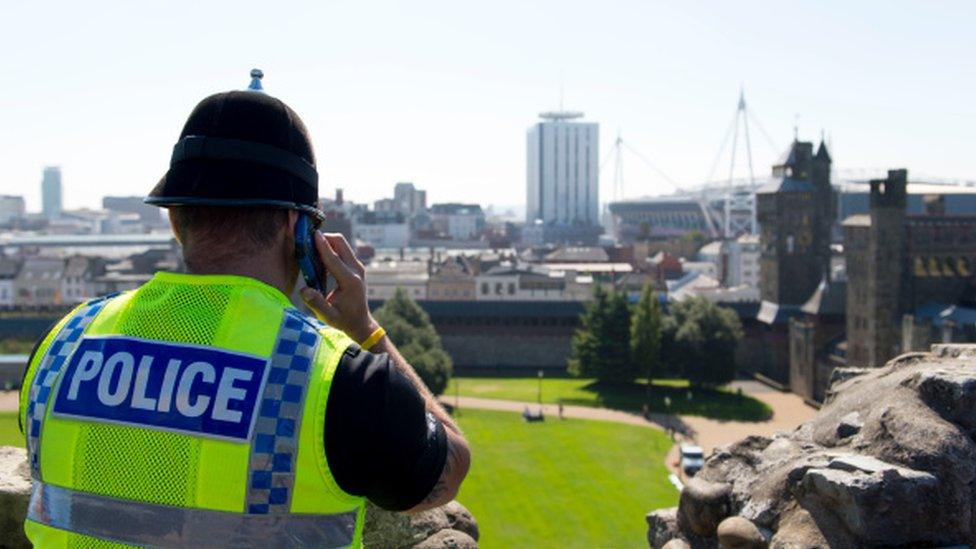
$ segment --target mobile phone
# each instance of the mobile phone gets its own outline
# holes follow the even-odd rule
[[[315,289],[324,294],[326,291],[327,273],[315,246],[314,236],[317,226],[306,213],[301,213],[295,225],[295,256],[307,287]]]

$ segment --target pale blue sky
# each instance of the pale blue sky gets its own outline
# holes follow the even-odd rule
[[[251,66],[264,69],[266,89],[298,110],[313,134],[325,196],[341,185],[351,200],[368,202],[391,193],[394,182],[407,179],[428,190],[429,200],[521,204],[525,194],[525,131],[539,111],[558,107],[561,74],[566,107],[581,110],[601,125],[601,159],[605,156],[619,127],[625,139],[681,184],[696,184],[706,176],[733,115],[740,83],[757,117],[781,147],[789,142],[797,112],[801,138],[818,139],[822,127],[831,137],[837,167],[906,167],[913,173],[976,180],[973,131],[976,120],[976,2],[881,2],[819,1],[793,2],[524,1],[438,2],[115,2],[21,2],[0,7],[0,46],[5,53],[0,84],[0,193],[25,194],[29,209],[39,209],[39,182],[44,164],[63,166],[66,206],[97,206],[103,194],[144,194],[162,174],[183,121],[197,100],[212,92],[245,87]],[[632,157],[625,157],[626,195],[668,193],[672,186]],[[755,170],[764,176],[775,155],[762,135],[752,134]],[[603,172],[602,198],[609,199],[613,166]],[[718,174],[727,176],[727,159]]]

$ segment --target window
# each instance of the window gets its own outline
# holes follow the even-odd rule
[[[503,283],[499,282],[498,281],[495,285],[495,294],[497,295],[501,295],[503,291]]]
[[[481,294],[486,296],[489,292],[489,285],[486,281],[481,284]]]
[[[508,286],[508,294],[511,295],[515,295],[515,283],[509,281]]]

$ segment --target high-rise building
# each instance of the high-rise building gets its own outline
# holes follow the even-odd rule
[[[526,220],[529,226],[541,227],[542,239],[551,242],[580,242],[596,239],[600,233],[598,167],[599,162],[598,123],[573,121],[584,116],[582,112],[541,112],[541,120],[527,130],[527,203]]]
[[[62,211],[62,193],[61,172],[60,167],[52,166],[44,169],[41,187],[42,195],[42,212],[45,218],[49,220],[58,219]]]

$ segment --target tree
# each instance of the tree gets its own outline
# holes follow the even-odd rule
[[[401,288],[397,288],[393,297],[385,302],[375,313],[374,317],[385,329],[389,337],[397,346],[404,358],[414,369],[431,392],[437,395],[443,393],[452,374],[452,360],[444,350],[441,341],[428,316],[412,298]]]
[[[654,378],[661,377],[664,372],[661,361],[661,327],[662,321],[660,307],[657,296],[650,285],[644,285],[640,299],[635,308],[631,321],[631,328],[630,341],[632,361],[637,370],[648,377],[648,391]]]
[[[720,307],[700,297],[673,304],[670,313],[662,322],[662,359],[672,365],[692,384],[698,386],[718,386],[734,380],[736,368],[734,356],[738,343],[742,336],[741,324],[735,312],[729,309]]]
[[[587,306],[581,318],[581,328],[574,334],[572,342],[572,354],[568,367],[571,375],[595,377],[602,381],[615,382],[624,382],[633,380],[637,372],[635,365],[631,359],[629,345],[625,344],[630,338],[630,310],[625,293],[615,290],[609,294],[599,285],[595,285],[594,298]]]
[[[601,353],[601,346],[600,338],[604,331],[604,325],[607,321],[609,310],[609,302],[607,293],[600,284],[594,284],[593,300],[587,304],[580,319],[581,327],[574,333],[571,343],[571,356],[568,366],[569,374],[579,377],[594,377],[600,369]]]

